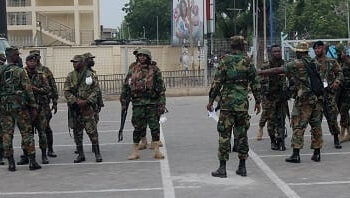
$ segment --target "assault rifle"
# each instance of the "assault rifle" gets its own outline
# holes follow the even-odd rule
[[[121,114],[121,121],[120,128],[118,134],[118,142],[124,141],[123,140],[123,131],[127,115],[128,108],[129,106],[130,101],[129,98],[126,102],[126,108],[124,109],[122,109]]]

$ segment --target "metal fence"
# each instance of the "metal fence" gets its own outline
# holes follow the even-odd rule
[[[212,75],[208,75],[206,80],[204,68],[200,70],[190,70],[168,71],[163,71],[162,74],[165,85],[167,89],[176,88],[196,88],[205,87],[209,85],[212,80]],[[104,95],[118,95],[121,93],[122,85],[126,74],[113,74],[111,75],[98,75],[99,83],[101,89]],[[63,96],[63,93],[65,78],[56,78],[56,82],[58,89],[59,96]],[[211,72],[212,74],[215,72]]]

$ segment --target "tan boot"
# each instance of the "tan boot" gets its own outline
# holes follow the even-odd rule
[[[159,139],[159,147],[163,147],[163,145],[161,141]]]
[[[138,150],[143,150],[147,148],[147,140],[146,136],[141,138],[141,143],[139,145]]]
[[[153,141],[152,141],[150,146],[149,149],[154,150],[155,148],[155,144],[157,144]]]
[[[159,147],[159,141],[155,142],[154,143],[154,158],[157,159],[164,159],[164,155],[160,152]]]
[[[350,141],[350,127],[347,128],[347,133],[344,138],[343,142]]]
[[[258,141],[262,140],[263,132],[263,127],[259,127],[259,130],[257,134],[257,139]]]
[[[346,128],[342,127],[341,128],[341,132],[340,130],[339,139],[341,143],[343,141],[345,136],[345,132]]]
[[[152,140],[151,146],[148,148],[153,150],[155,147],[155,145]],[[161,141],[159,141],[159,147],[163,147],[163,145]]]
[[[128,156],[128,160],[135,160],[140,158],[140,156],[138,150],[139,144],[135,144],[134,143],[133,148],[131,155]]]

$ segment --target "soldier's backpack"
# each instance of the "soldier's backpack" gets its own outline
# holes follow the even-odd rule
[[[317,66],[315,62],[316,61],[310,61],[304,58],[302,60],[304,64],[310,80],[311,87],[309,87],[314,94],[318,97],[323,95],[325,90],[324,85],[321,79],[321,77],[318,71],[317,70]]]

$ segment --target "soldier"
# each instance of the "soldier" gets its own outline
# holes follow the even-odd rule
[[[58,155],[54,152],[53,147],[53,134],[52,130],[50,126],[50,121],[52,118],[52,110],[55,115],[57,112],[57,105],[58,95],[57,86],[53,74],[49,68],[41,64],[40,60],[41,60],[40,50],[31,50],[30,53],[36,55],[38,63],[37,70],[43,72],[46,76],[51,90],[49,95],[49,99],[52,101],[52,105],[51,109],[49,103],[42,108],[46,111],[47,126],[46,131],[45,129],[47,139],[48,147],[48,151],[47,155],[54,158]]]
[[[248,152],[249,150],[247,132],[250,125],[250,117],[248,113],[249,102],[248,101],[248,86],[252,87],[251,88],[256,102],[254,110],[259,114],[261,109],[260,102],[260,84],[257,77],[255,67],[251,64],[251,60],[244,54],[246,42],[242,36],[233,36],[231,39],[232,54],[227,55],[223,57],[217,70],[209,93],[209,102],[207,105],[207,111],[213,111],[213,103],[217,95],[221,94],[221,109],[217,129],[219,133],[219,143],[218,156],[220,163],[219,168],[210,174],[215,177],[219,177],[223,178],[227,177],[226,168],[226,162],[229,158],[231,132],[234,126],[234,135],[238,140],[237,150],[239,159],[239,166],[236,171],[236,175],[247,176],[245,162],[248,157]]]
[[[259,75],[274,75],[284,73],[293,76],[296,81],[297,93],[294,104],[292,114],[292,130],[293,128],[292,144],[293,152],[291,156],[284,161],[294,163],[300,163],[300,149],[302,149],[304,145],[304,133],[308,123],[310,124],[312,137],[311,138],[311,149],[315,149],[311,159],[314,161],[319,162],[321,158],[320,150],[323,142],[322,137],[322,130],[321,126],[322,118],[323,92],[323,85],[318,72],[316,63],[308,55],[309,48],[307,42],[299,42],[296,48],[296,53],[297,59],[287,64],[283,67],[274,68],[266,70],[259,71]]]
[[[138,150],[141,137],[146,134],[147,124],[150,128],[152,137],[152,141],[151,145],[154,149],[154,159],[163,159],[164,155],[159,151],[160,131],[160,126],[159,121],[160,117],[165,111],[166,98],[165,97],[165,88],[161,73],[156,63],[152,59],[151,52],[146,49],[138,49],[136,53],[138,61],[136,64],[130,67],[124,82],[120,99],[122,108],[123,109],[127,108],[128,101],[131,101],[133,106],[132,123],[134,127],[133,138],[134,143],[132,152],[128,159],[133,160],[138,159],[140,156]]]
[[[6,48],[6,56],[8,61],[8,65],[2,66],[0,72],[0,98],[1,102],[0,108],[0,112],[2,112],[0,120],[3,131],[3,140],[4,156],[8,159],[9,167],[9,171],[16,171],[15,161],[13,155],[13,141],[14,127],[16,122],[22,137],[23,147],[29,158],[29,169],[32,170],[40,169],[42,167],[36,162],[35,155],[35,147],[33,133],[32,134],[31,118],[34,119],[37,117],[37,107],[30,82],[25,70],[21,67],[21,63],[18,49],[14,47]]]
[[[98,137],[97,126],[95,117],[94,108],[97,104],[98,93],[99,89],[96,78],[94,73],[86,67],[84,63],[85,57],[81,55],[76,55],[71,61],[74,67],[74,71],[70,72],[67,77],[64,86],[64,95],[67,101],[69,109],[69,128],[73,129],[74,138],[78,151],[78,155],[74,162],[75,163],[79,163],[85,161],[85,157],[83,149],[83,132],[84,128],[89,137],[93,147],[93,150],[95,154],[96,162],[102,162],[102,158],[100,152]]]
[[[4,165],[3,156],[3,150],[2,131],[1,122],[0,125],[0,165]],[[5,65],[6,59],[6,58],[5,54],[1,53],[0,54],[0,69],[1,71],[1,67]],[[1,114],[1,111],[0,113]],[[0,116],[1,118],[1,115]]]
[[[340,134],[340,130],[338,124],[337,118],[339,113],[337,106],[336,100],[336,96],[342,77],[342,73],[340,65],[334,60],[326,57],[325,48],[323,41],[318,41],[314,43],[313,48],[315,52],[316,56],[316,60],[319,66],[320,73],[321,79],[324,83],[325,87],[323,111],[327,121],[330,132],[334,137],[334,146],[336,149],[340,149],[343,147],[340,144],[338,136]]]
[[[262,129],[265,123],[263,121],[268,120],[268,133],[270,137],[272,150],[285,150],[284,140],[285,138],[285,122],[284,118],[286,117],[288,110],[288,102],[287,104],[288,97],[286,85],[287,84],[285,74],[280,75],[265,77],[261,80],[262,93],[263,97],[263,112],[259,124],[260,128],[259,129],[258,138],[262,136],[259,135],[262,134]],[[272,57],[267,64],[262,65],[262,70],[271,68],[280,67],[284,65],[284,61],[281,55],[281,47],[278,45],[273,45],[271,48],[271,53]],[[281,119],[277,119],[281,116]],[[283,123],[279,123],[280,120]],[[283,113],[283,115],[279,114]]]
[[[338,61],[341,66],[343,73],[343,79],[341,83],[341,87],[339,95],[339,100],[338,105],[341,117],[340,122],[341,128],[340,139],[342,142],[349,141],[350,139],[350,116],[349,118],[350,100],[350,58],[346,53],[346,48],[341,44],[337,44],[336,48],[337,52]],[[346,130],[347,134],[345,135]]]

